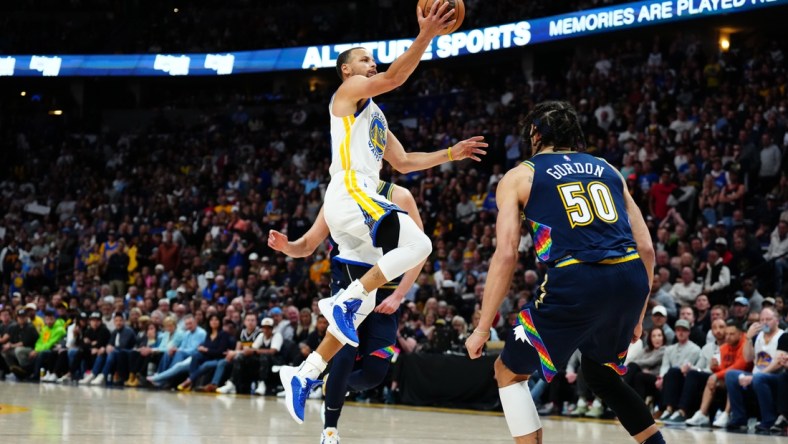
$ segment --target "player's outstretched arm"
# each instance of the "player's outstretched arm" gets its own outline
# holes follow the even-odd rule
[[[426,259],[404,274],[400,282],[394,292],[376,307],[374,311],[385,314],[392,314],[398,309],[405,296],[417,279],[427,259]],[[392,201],[401,208],[406,211],[420,229],[424,230],[423,223],[418,210],[416,202],[410,191],[400,186],[394,185],[392,196]]]
[[[354,103],[362,99],[377,96],[390,91],[402,85],[414,71],[433,38],[437,36],[441,30],[454,24],[455,9],[448,10],[448,2],[434,2],[430,10],[425,15],[417,5],[417,17],[420,29],[419,34],[408,49],[394,61],[386,72],[380,73],[368,78],[359,74],[349,78],[339,87],[335,100],[343,102],[348,101]]]
[[[269,230],[268,246],[273,249],[281,252],[291,257],[298,258],[309,256],[314,252],[318,245],[326,239],[329,233],[328,227],[323,214],[323,208],[322,206],[312,226],[302,237],[294,241],[290,242],[286,235],[274,230]]]
[[[472,360],[481,356],[482,349],[489,337],[489,332],[496,314],[510,286],[517,262],[520,237],[521,220],[520,211],[527,201],[533,177],[533,172],[525,166],[518,166],[508,172],[499,183],[496,194],[496,201],[499,209],[496,225],[496,235],[497,243],[495,251],[490,262],[487,278],[482,301],[481,318],[478,326],[466,341],[466,347]]]
[[[483,148],[489,147],[482,136],[475,136],[459,142],[450,148],[427,153],[421,152],[406,152],[400,142],[389,129],[387,136],[387,145],[384,154],[384,159],[390,163],[394,169],[403,174],[428,169],[446,162],[462,160],[469,158],[477,162],[481,160],[479,156],[487,154]]]

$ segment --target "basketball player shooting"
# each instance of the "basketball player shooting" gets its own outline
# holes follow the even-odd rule
[[[433,38],[454,24],[454,9],[449,10],[447,2],[434,2],[426,14],[417,6],[417,16],[420,32],[407,51],[396,60],[386,72],[378,73],[374,57],[364,48],[353,48],[340,54],[337,61],[337,71],[343,82],[329,104],[332,144],[332,163],[329,170],[331,177],[324,199],[324,215],[332,237],[345,258],[364,263],[363,257],[355,257],[372,247],[382,249],[383,255],[366,274],[355,280],[337,295],[325,315],[329,323],[328,333],[316,351],[312,352],[299,368],[283,367],[280,371],[288,410],[296,422],[303,423],[305,402],[310,390],[321,382],[317,379],[325,369],[328,361],[346,344],[357,347],[359,342],[354,318],[366,299],[374,301],[376,290],[424,261],[431,252],[431,241],[402,209],[377,193],[381,163],[384,158],[398,171],[404,173],[431,168],[449,161],[467,159],[478,161],[487,145],[481,136],[472,137],[446,149],[428,153],[407,153],[388,127],[385,116],[372,98],[401,86],[414,71]]]
[[[471,359],[478,358],[489,335],[493,320],[510,285],[517,260],[522,216],[533,235],[537,259],[548,266],[546,276],[533,301],[523,307],[512,335],[507,335],[504,348],[494,367],[505,418],[516,443],[542,443],[541,423],[527,384],[528,375],[539,369],[549,383],[577,348],[583,353],[582,368],[587,385],[615,412],[623,426],[638,443],[658,444],[665,443],[644,401],[619,376],[627,371],[624,362],[629,344],[640,339],[655,259],[648,229],[619,172],[605,161],[577,150],[585,144],[575,110],[567,102],[545,102],[537,105],[524,120],[523,133],[535,153],[531,158],[509,171],[499,183],[496,199],[499,210],[496,227],[497,245],[490,264],[483,300],[480,323],[465,343]]]

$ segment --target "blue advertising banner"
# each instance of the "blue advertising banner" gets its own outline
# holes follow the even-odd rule
[[[385,41],[363,42],[236,52],[200,54],[77,55],[0,55],[0,76],[207,76],[325,68],[334,67],[338,55],[349,47],[362,46],[368,48],[379,63],[388,65],[412,45],[411,38]],[[470,30],[437,37],[431,43],[421,60],[434,60],[549,42],[613,31],[699,18],[720,14],[734,14],[766,7],[785,6],[788,0],[646,0],[637,2]]]

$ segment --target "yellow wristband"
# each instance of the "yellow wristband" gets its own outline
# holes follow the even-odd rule
[[[454,160],[451,153],[451,147],[452,149],[451,145],[447,150],[447,154],[450,161],[454,161]]]
[[[489,330],[485,332],[486,331],[481,331],[477,329],[474,329],[473,333],[482,335],[487,336],[491,334],[491,333]]]

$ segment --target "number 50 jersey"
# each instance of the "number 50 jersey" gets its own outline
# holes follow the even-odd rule
[[[533,235],[534,245],[538,259],[546,264],[559,267],[580,262],[617,263],[637,258],[636,247],[625,205],[624,186],[620,174],[607,162],[588,154],[573,152],[539,153],[522,164],[534,170],[534,178],[529,199],[524,209],[525,221]]]

